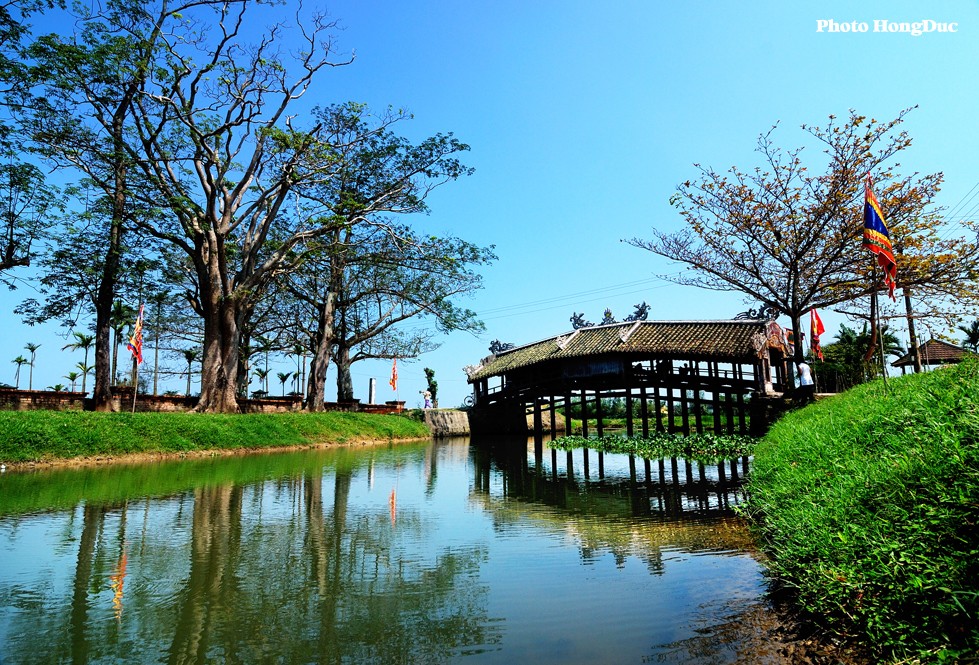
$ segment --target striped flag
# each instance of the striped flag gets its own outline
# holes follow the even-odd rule
[[[391,376],[389,383],[393,390],[397,391],[398,374],[397,369],[397,361],[394,357],[393,362]]]
[[[873,192],[871,177],[868,172],[865,185],[864,225],[863,245],[876,255],[879,266],[885,271],[885,283],[888,287],[890,297],[896,301],[895,294],[897,266],[892,247],[889,234],[880,205]]]
[[[142,335],[143,323],[143,305],[141,305],[135,322],[132,336],[131,336],[127,347],[132,353],[137,365],[143,363],[142,348],[143,339]]]

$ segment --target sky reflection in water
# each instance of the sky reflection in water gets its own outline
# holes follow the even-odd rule
[[[764,580],[743,525],[729,513],[738,496],[732,481],[744,474],[741,462],[711,467],[653,462],[589,453],[587,471],[582,451],[569,455],[547,451],[539,460],[520,441],[488,449],[463,439],[431,444],[263,455],[12,474],[0,479],[0,662],[193,662],[514,663],[746,662],[735,626],[743,612],[761,608]]]

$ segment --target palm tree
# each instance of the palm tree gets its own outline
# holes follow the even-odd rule
[[[17,367],[15,375],[15,387],[19,390],[19,380],[20,376],[21,368],[24,364],[27,364],[31,361],[29,361],[21,355],[20,355],[12,361]]]
[[[75,371],[71,371],[63,377],[70,381],[70,389],[73,393],[75,390],[77,380],[81,375]]]
[[[975,352],[979,352],[979,319],[972,322],[969,326],[959,326],[958,329],[967,335],[961,346]]]
[[[264,376],[262,377],[264,380],[264,384],[263,389],[267,394],[269,390],[268,379],[268,375],[270,371],[269,366],[269,356],[270,352],[274,347],[273,341],[261,336],[257,336],[255,348],[257,352],[264,354]]]
[[[289,381],[292,376],[291,372],[278,372],[277,376],[282,386],[282,395],[284,398],[285,394],[284,390],[286,382]]]
[[[65,391],[66,387],[62,384],[59,383],[52,386],[48,386],[47,389],[48,390],[52,391],[59,392]]]
[[[261,384],[264,388],[263,392],[267,394],[268,392],[268,376],[271,371],[267,368],[265,369],[258,369],[254,370],[254,374],[256,378],[258,378]]]
[[[294,375],[295,383],[295,392],[302,393],[302,384],[300,380],[305,370],[305,347],[297,342],[292,349],[293,353],[296,357],[297,366],[297,370]]]
[[[195,349],[183,349],[182,353],[188,365],[187,374],[187,379],[186,396],[191,396],[192,363],[198,358],[199,352]]]
[[[29,377],[29,390],[32,390],[33,372],[35,361],[36,351],[42,345],[33,343],[27,343],[25,347],[31,354]]]
[[[75,342],[65,345],[61,350],[72,350],[83,349],[85,354],[84,359],[84,365],[88,367],[88,361],[89,351],[95,343],[95,335],[91,335],[79,332],[74,332]],[[87,393],[86,380],[87,372],[83,372],[82,377],[82,392]]]
[[[866,326],[861,332],[841,324],[836,340],[823,348],[825,361],[814,366],[823,379],[826,388],[825,379],[834,378],[837,392],[847,389],[883,375],[883,369],[879,355],[875,353],[869,363],[864,359],[870,345],[871,335]],[[885,356],[901,356],[906,353],[897,337],[888,330],[886,326],[881,326],[878,337],[877,344],[882,347]]]
[[[95,366],[90,366],[85,362],[79,362],[75,365],[81,374],[82,378],[82,392],[87,393],[87,391],[85,387],[87,374],[88,375],[93,372]]]

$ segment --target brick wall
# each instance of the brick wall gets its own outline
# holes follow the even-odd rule
[[[92,408],[91,399],[86,397],[86,393],[76,392],[33,391],[12,389],[0,389],[0,410],[88,410]],[[198,398],[179,395],[155,395],[139,394],[135,401],[135,412],[188,412],[196,406]],[[268,397],[261,399],[240,399],[239,405],[243,413],[263,413],[296,412],[302,410],[302,398],[298,396]],[[337,403],[325,403],[325,411],[353,411],[370,413],[393,414],[404,412],[404,401],[393,401],[382,404],[362,404],[358,401]],[[133,410],[133,392],[131,388],[113,387],[112,391],[113,409],[128,412]]]

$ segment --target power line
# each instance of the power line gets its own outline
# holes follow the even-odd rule
[[[562,300],[568,300],[599,293],[607,294],[618,289],[662,281],[662,278],[655,277],[620,284],[597,288],[569,294],[555,296],[513,305],[510,305],[482,310],[482,314],[492,314],[500,312],[531,307],[535,307],[539,305],[552,303]]]

